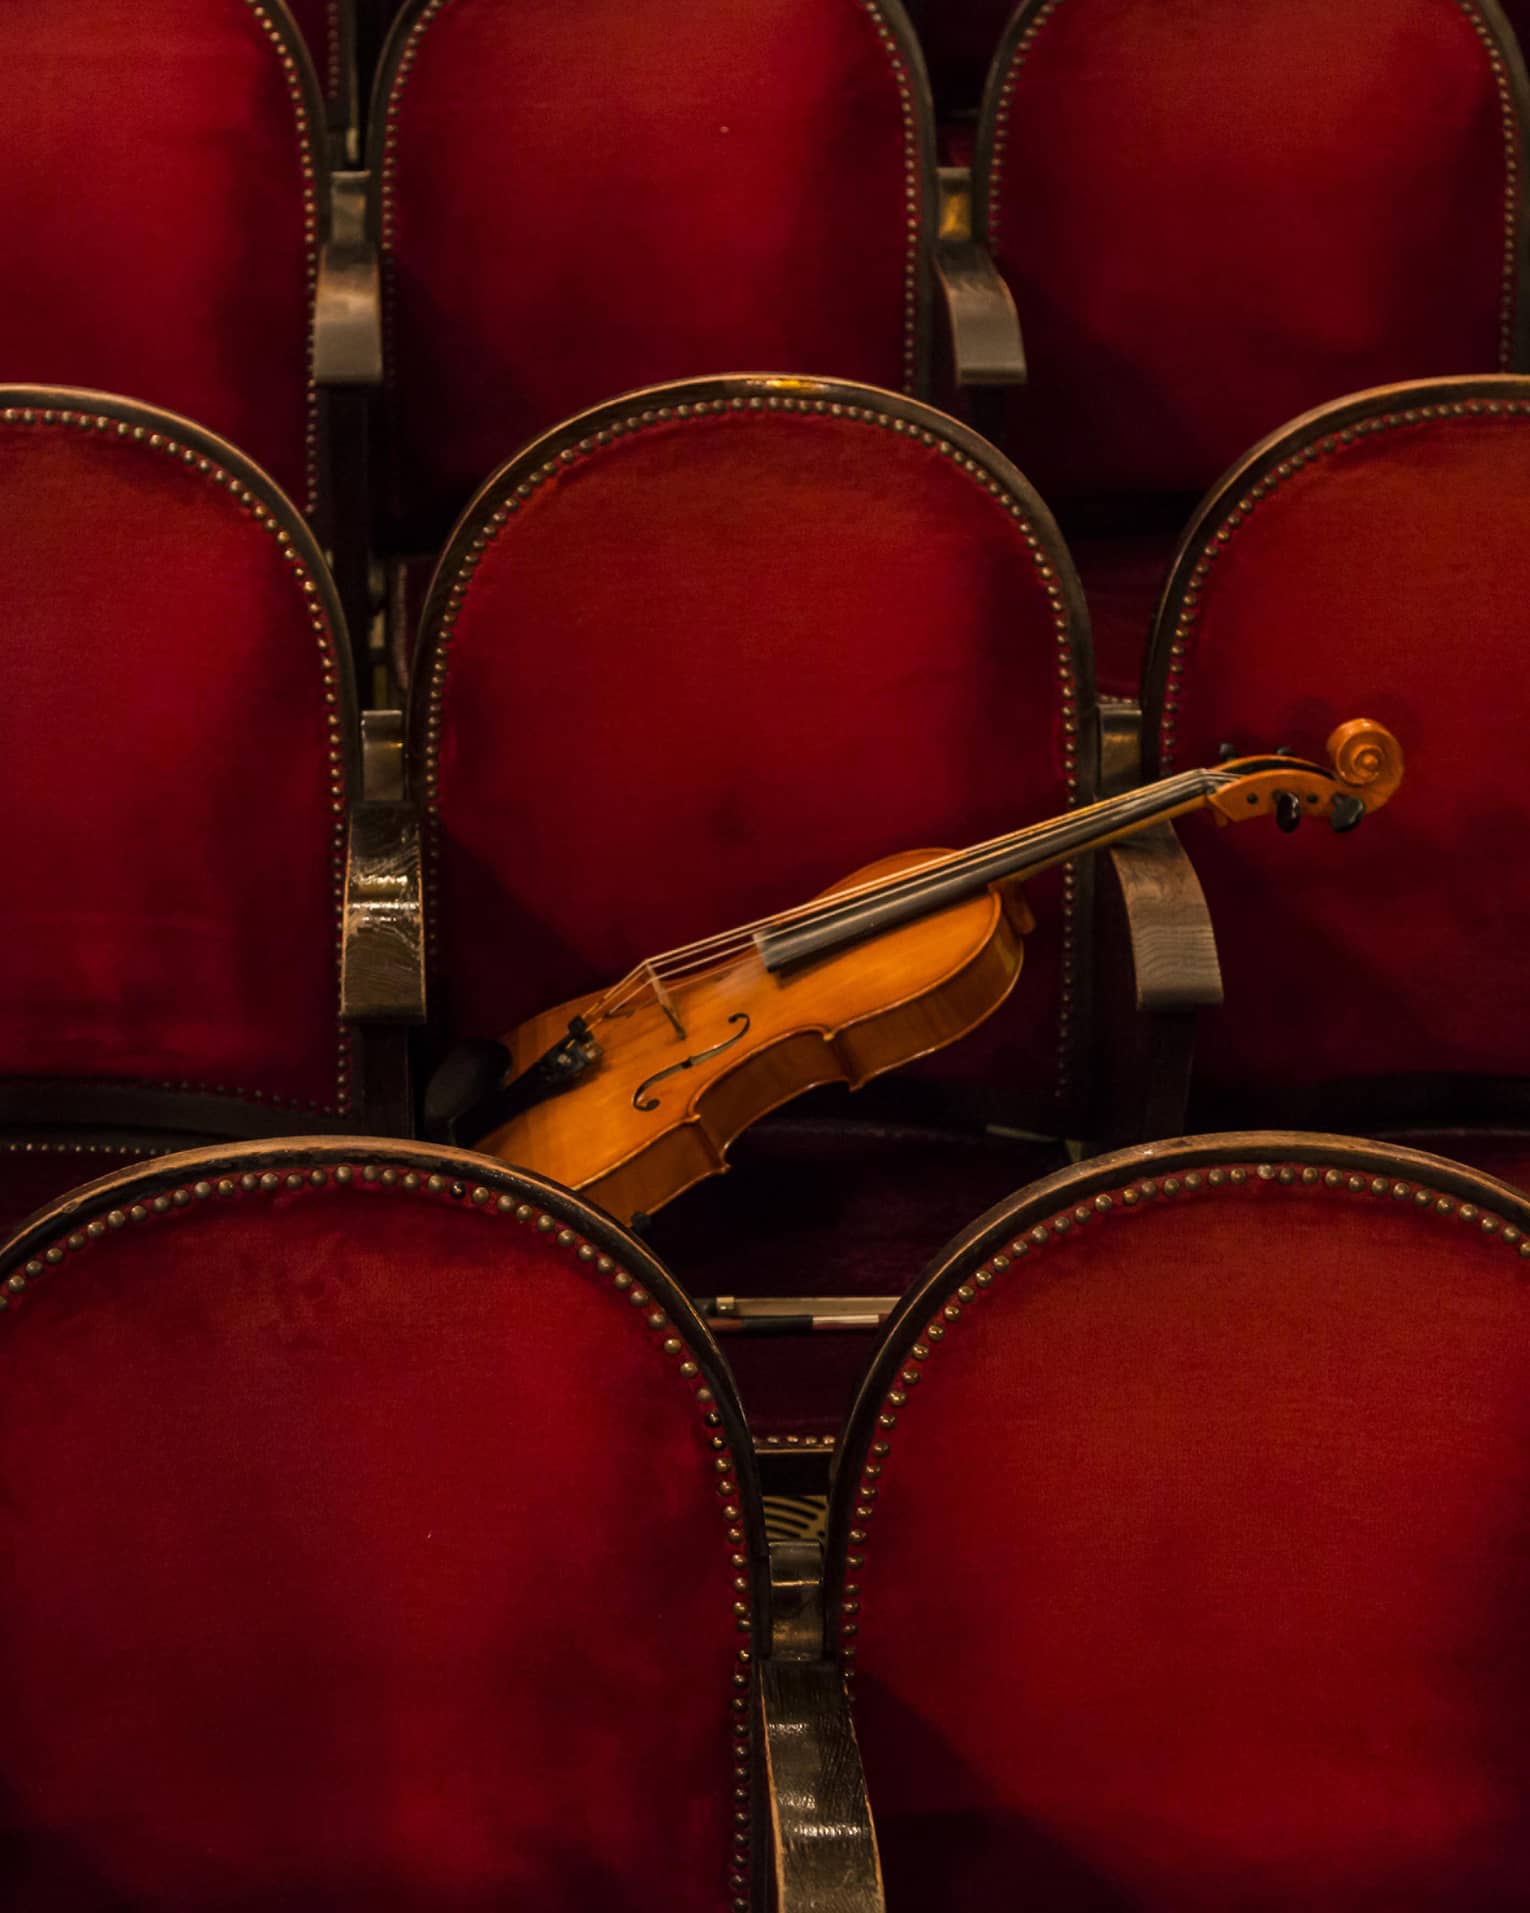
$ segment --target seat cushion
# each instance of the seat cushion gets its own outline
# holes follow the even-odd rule
[[[648,1236],[657,1252],[693,1296],[866,1296],[902,1294],[945,1243],[1003,1197],[1063,1163],[1061,1143],[881,1122],[815,1117],[756,1125],[733,1145],[730,1173],[693,1188],[653,1220]],[[875,1337],[873,1330],[727,1335],[723,1340],[756,1435],[827,1435],[838,1430]]]

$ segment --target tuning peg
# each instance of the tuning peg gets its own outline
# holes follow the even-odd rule
[[[1218,748],[1218,762],[1225,763],[1236,758],[1239,754],[1237,746],[1230,742],[1222,742]]]
[[[1272,754],[1277,757],[1290,757],[1294,755],[1292,748],[1288,746],[1282,745],[1277,747]]]
[[[1303,812],[1300,798],[1294,792],[1282,791],[1275,794],[1273,808],[1278,828],[1283,832],[1288,833],[1295,831],[1301,823]]]
[[[1333,799],[1330,811],[1331,826],[1336,833],[1344,833],[1354,829],[1366,814],[1366,807],[1362,799],[1352,794],[1342,793]]]

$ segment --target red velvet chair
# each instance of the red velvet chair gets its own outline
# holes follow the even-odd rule
[[[612,393],[662,380],[750,367],[850,377],[921,394],[926,384],[934,187],[933,136],[923,63],[899,0],[766,0],[721,10],[710,0],[564,5],[558,0],[415,0],[400,13],[383,56],[371,118],[370,158],[387,304],[392,506],[400,549],[434,551],[475,488],[535,434]]]
[[[1321,1136],[1255,1132],[1126,1151],[1058,1174],[982,1218],[938,1258],[889,1327],[839,1450],[828,1543],[830,1638],[854,1676],[854,1709],[892,1910],[1035,1905],[1054,1913],[1171,1909],[1176,1913],[1439,1913],[1521,1906],[1530,1869],[1530,1552],[1524,1515],[1530,1468],[1530,1204],[1502,1185],[1429,1155]]]
[[[193,1152],[108,1178],[42,1216],[0,1252],[0,1505],[4,1505],[0,1893],[16,1913],[102,1913],[108,1908],[483,1909],[708,1909],[759,1906],[771,1840],[755,1718],[757,1677],[764,1679],[764,1724],[797,1766],[834,1731],[835,1775],[775,1800],[786,1848],[809,1820],[832,1873],[874,1878],[874,1856],[842,1694],[799,1664],[773,1679],[761,1507],[736,1394],[705,1330],[664,1269],[609,1220],[565,1192],[451,1150],[312,1138]],[[881,1904],[865,1890],[844,1903],[858,1913]]]
[[[418,1012],[406,985],[419,919],[411,912],[408,820],[385,805],[361,803],[354,697],[343,625],[319,551],[294,506],[248,461],[183,419],[96,393],[0,387],[0,655],[9,741],[2,768],[8,934],[0,942],[0,1231],[54,1192],[127,1158],[218,1135],[262,1135],[356,1122],[403,1122],[402,1033],[355,1036],[359,1025]]]
[[[1198,1123],[1282,1120],[1436,1138],[1425,1143],[1519,1182],[1530,1181],[1530,992],[1525,984],[1530,902],[1517,878],[1530,832],[1530,801],[1515,775],[1530,714],[1524,659],[1530,628],[1530,549],[1521,502],[1530,497],[1530,378],[1490,377],[1379,389],[1322,409],[1257,447],[1205,503],[1177,560],[1160,615],[1144,695],[1148,775],[1200,763],[1223,742],[1260,739],[1298,744],[1359,711],[1396,731],[1408,766],[1400,792],[1352,843],[1318,831],[1287,858],[1259,831],[1184,831],[1215,925],[1227,995],[1199,1024],[1193,1105]]]
[[[0,379],[118,391],[193,418],[252,456],[307,511],[319,504],[318,398],[313,371],[316,289],[329,214],[323,107],[310,63],[286,8],[259,0],[152,0],[104,10],[95,0],[9,0],[0,10],[0,66],[7,76],[5,157],[0,162],[0,227],[6,233],[8,297],[0,310]]]
[[[1090,601],[1102,692],[1134,695],[1152,611],[1175,540],[1199,495],[1249,444],[1302,411],[1365,386],[1410,378],[1527,367],[1525,152],[1530,116],[1525,70],[1493,0],[1256,0],[1166,8],[1156,0],[1027,0],[1013,18],[991,76],[978,137],[977,227],[1016,296],[1031,380],[1008,406],[1008,449],[1059,512]]]
[[[1068,558],[1043,505],[994,448],[931,408],[848,383],[751,378],[694,381],[612,401],[550,433],[493,478],[452,538],[427,603],[410,715],[414,786],[426,810],[435,941],[433,1000],[442,1042],[496,1036],[535,1011],[615,980],[646,956],[796,902],[898,847],[963,846],[1089,800],[1096,770],[1088,637]],[[814,1126],[752,1131],[738,1142],[733,1175],[691,1191],[656,1219],[653,1238],[696,1295],[863,1296],[885,1284],[890,1237],[915,1267],[962,1217],[1040,1172],[1086,1120],[1089,887],[1056,871],[1029,890],[1037,921],[1017,991],[981,1031],[912,1072],[865,1090],[847,1122],[839,1093],[820,1100]],[[780,1351],[737,1342],[746,1395],[768,1427],[821,1435],[834,1426],[860,1357],[847,1337],[835,1339],[833,1394],[787,1416],[761,1363]]]
[[[336,163],[355,162],[360,150],[348,147],[355,138],[356,84],[356,0],[286,0],[306,43],[324,97]]]

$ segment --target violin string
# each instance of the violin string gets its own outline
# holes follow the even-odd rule
[[[664,953],[635,966],[586,1012],[586,1018],[612,1015],[660,981],[694,977],[748,952],[757,934],[806,925],[815,919],[832,920],[845,906],[878,895],[895,895],[900,889],[941,874],[951,876],[1004,848],[1028,846],[1043,850],[1048,841],[1074,834],[1081,823],[1107,812],[1146,821],[1184,796],[1207,793],[1236,779],[1236,771],[1188,771],[1118,797],[1106,799],[1064,815],[877,878]],[[1159,800],[1142,814],[1141,800],[1150,797]]]

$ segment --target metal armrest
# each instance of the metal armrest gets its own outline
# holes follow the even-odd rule
[[[315,309],[314,364],[317,383],[329,387],[380,386],[383,369],[380,265],[375,242],[368,236],[366,214],[370,175],[364,172],[338,172],[333,175],[328,238],[321,248]]]
[[[366,712],[363,721],[364,797],[351,814],[344,890],[341,1013],[352,1022],[419,1023],[426,1014],[422,862],[419,817],[404,797],[402,775],[402,718],[398,712]]]
[[[860,1756],[840,1667],[822,1657],[821,1551],[813,1544],[777,1543],[771,1549],[772,1609],[771,1656],[759,1663],[759,1694],[770,1808],[776,1913],[886,1913],[881,1871]]]
[[[966,168],[941,168],[940,173],[940,215],[934,267],[948,317],[957,388],[1014,386],[1025,383],[1027,371],[1019,320],[1013,297],[984,246],[973,238],[971,219],[971,174]]]
[[[1185,1012],[1221,1004],[1223,990],[1212,923],[1200,882],[1171,825],[1167,823],[1110,848],[1110,861],[1124,907],[1137,1010],[1144,1013]]]

